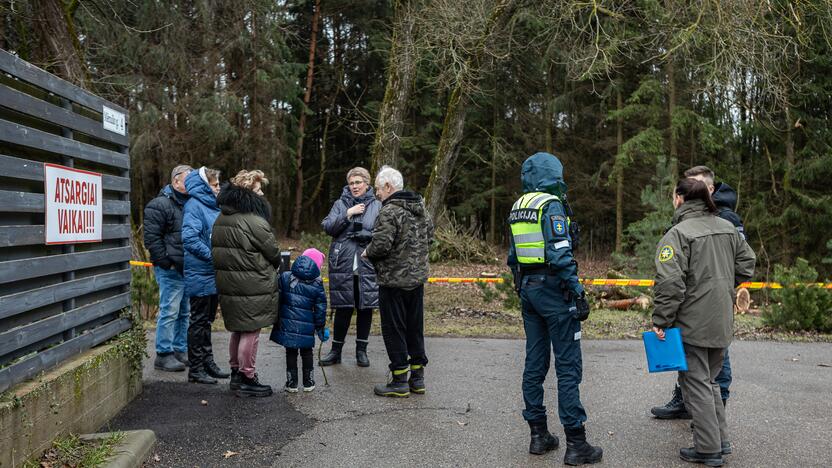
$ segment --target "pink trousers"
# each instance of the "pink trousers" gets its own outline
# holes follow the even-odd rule
[[[248,378],[253,378],[255,374],[255,364],[260,332],[260,329],[249,332],[232,332],[229,344],[230,366],[233,369],[237,369]]]

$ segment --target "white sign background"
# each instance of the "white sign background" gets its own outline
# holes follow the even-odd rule
[[[101,174],[47,163],[44,167],[45,217],[45,244],[59,244],[93,242],[101,242],[103,223],[103,194]]]
[[[122,113],[105,106],[102,106],[102,123],[104,129],[121,135],[126,135],[126,127],[125,114]]]

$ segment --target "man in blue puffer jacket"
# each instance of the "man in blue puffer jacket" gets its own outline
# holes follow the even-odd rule
[[[324,259],[324,254],[316,249],[309,248],[292,265],[291,271],[283,272],[280,278],[280,307],[279,320],[270,335],[270,339],[285,347],[286,351],[287,381],[284,390],[291,393],[298,393],[298,379],[297,356],[300,351],[303,371],[303,391],[308,392],[314,390],[312,350],[315,344],[315,334],[323,341],[329,340],[329,330],[324,328],[326,319],[327,299],[320,273],[320,268]]]
[[[211,342],[211,325],[217,315],[218,299],[211,247],[211,234],[214,222],[220,213],[216,198],[219,191],[219,171],[202,167],[197,171],[192,172],[185,178],[185,186],[190,196],[183,209],[182,239],[184,254],[184,271],[185,291],[190,300],[190,308],[191,312],[188,333],[189,382],[208,384],[217,384],[216,378],[228,378],[230,374],[221,370],[214,361]]]

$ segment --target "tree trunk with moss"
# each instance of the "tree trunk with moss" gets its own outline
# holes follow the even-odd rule
[[[79,39],[75,29],[73,18],[78,5],[77,0],[67,2],[60,0],[40,0],[33,3],[33,26],[38,43],[33,55],[32,61],[47,70],[82,88],[88,88],[88,75],[82,57]]]
[[[430,215],[435,219],[439,214],[444,204],[445,196],[458,155],[465,125],[467,113],[467,107],[473,90],[465,83],[472,76],[463,76],[458,79],[450,95],[446,110],[442,133],[435,157],[427,189],[427,208]],[[487,45],[494,35],[503,31],[516,12],[520,0],[500,0],[496,4],[490,14],[486,30],[467,60],[465,69],[471,74],[478,73],[482,68],[482,63],[485,58]]]
[[[379,116],[372,153],[372,164],[371,169],[373,174],[384,165],[397,166],[407,104],[415,77],[417,57],[414,42],[416,30],[416,20],[410,0],[395,0],[394,28],[390,52],[386,88]]]

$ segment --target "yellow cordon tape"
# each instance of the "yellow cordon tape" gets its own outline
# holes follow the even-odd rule
[[[578,280],[585,285],[596,286],[642,287],[651,287],[655,284],[653,280],[639,279],[627,279],[585,278]],[[428,283],[468,284],[477,283],[503,283],[503,278],[475,278],[453,277],[432,277],[428,279]],[[775,282],[744,282],[738,286],[739,288],[754,289],[783,289],[782,285]],[[815,287],[825,289],[832,289],[832,283],[809,283],[804,285],[808,287]],[[153,266],[151,262],[130,261],[131,266],[151,267]],[[323,281],[329,281],[325,277]]]

